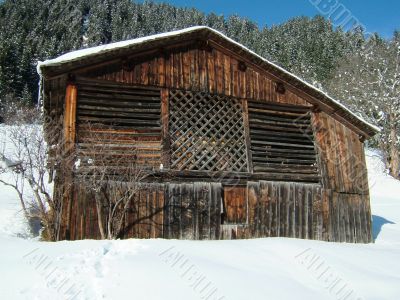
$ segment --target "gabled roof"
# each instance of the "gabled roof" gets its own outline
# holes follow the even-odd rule
[[[100,62],[114,59],[121,56],[126,56],[130,53],[148,50],[179,42],[194,40],[211,40],[221,45],[271,74],[278,80],[287,84],[299,92],[306,94],[309,102],[318,106],[323,111],[343,122],[367,138],[372,136],[379,132],[379,128],[369,123],[352,112],[342,104],[337,101],[322,91],[279,66],[267,60],[244,46],[221,33],[211,28],[204,26],[197,26],[175,31],[174,31],[99,46],[70,52],[53,59],[38,63],[37,68],[39,74],[44,77],[49,77],[67,73],[85,66]]]

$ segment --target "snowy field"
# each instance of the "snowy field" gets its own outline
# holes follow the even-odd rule
[[[0,299],[205,299],[368,299],[400,299],[400,183],[387,176],[376,152],[367,151],[371,191],[375,244],[362,245],[341,243],[331,243],[282,238],[228,241],[127,240],[117,241],[87,241],[47,243],[32,239],[24,238],[26,230],[16,196],[12,190],[0,185],[0,241],[1,245],[0,268]]]

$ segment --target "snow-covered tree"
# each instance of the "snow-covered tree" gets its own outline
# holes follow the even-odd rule
[[[365,117],[378,124],[382,130],[378,137],[377,142],[385,155],[386,161],[391,175],[397,178],[400,176],[400,160],[399,156],[400,142],[400,35],[397,31],[391,40],[387,41],[376,35],[371,37],[361,48],[360,51],[352,53],[340,64],[334,79],[330,84],[329,88],[338,98],[342,99],[355,110],[360,111]]]

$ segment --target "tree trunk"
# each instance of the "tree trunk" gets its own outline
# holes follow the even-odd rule
[[[102,206],[101,196],[99,192],[96,192],[95,196],[96,208],[98,221],[98,225],[101,237],[102,240],[106,239],[106,235],[104,229],[103,219]]]
[[[390,117],[390,175],[399,180],[400,176],[400,161],[398,145],[396,120],[394,115],[390,113],[389,119]]]

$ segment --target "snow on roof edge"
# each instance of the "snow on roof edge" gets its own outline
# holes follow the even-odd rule
[[[182,34],[203,29],[208,29],[213,31],[218,32],[213,29],[206,26],[194,26],[183,29],[162,33],[142,37],[128,40],[111,43],[88,48],[81,49],[69,52],[66,53],[53,59],[43,61],[39,61],[37,65],[39,75],[41,72],[40,68],[48,66],[57,66],[67,62],[71,62],[79,59],[83,57],[100,54],[114,50],[123,48],[128,47],[150,41],[173,36],[178,36]]]
[[[375,125],[367,121],[354,113],[344,105],[330,96],[325,92],[319,89],[301,78],[278,65],[268,60],[236,41],[230,38],[224,34],[214,29],[207,26],[193,26],[187,28],[143,37],[92,47],[69,52],[53,59],[42,61],[38,61],[37,66],[37,71],[40,76],[42,75],[41,68],[44,66],[56,66],[68,62],[78,60],[83,57],[105,53],[117,49],[125,48],[145,42],[173,36],[178,36],[182,34],[203,29],[209,30],[226,40],[236,45],[252,55],[253,55],[276,68],[282,72],[299,81],[306,85],[308,87],[323,95],[331,101],[360,121],[373,129],[377,132],[381,132],[381,129]]]

